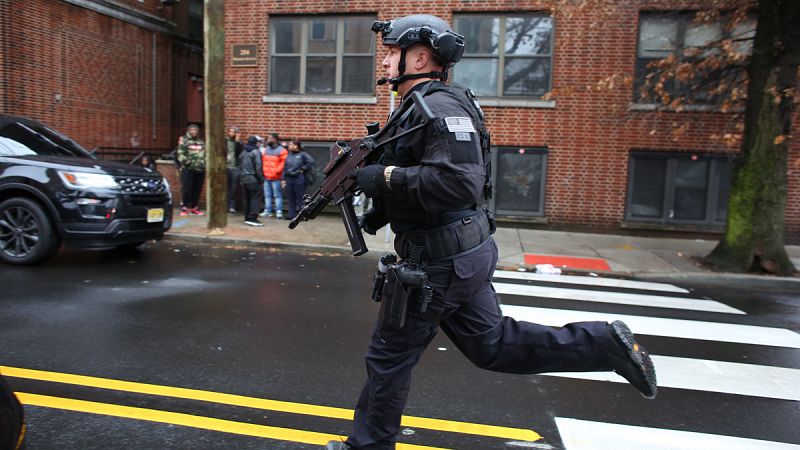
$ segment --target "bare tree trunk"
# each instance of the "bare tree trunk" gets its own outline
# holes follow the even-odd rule
[[[209,213],[208,228],[213,231],[225,227],[227,223],[227,193],[224,102],[224,7],[223,0],[205,0],[204,25],[204,85],[207,156],[207,209]]]
[[[745,127],[741,158],[737,163],[732,176],[732,185],[725,233],[716,248],[706,257],[706,261],[719,269],[736,272],[763,270],[780,275],[791,275],[795,270],[785,250],[784,241],[785,206],[787,197],[787,181],[788,137],[790,133],[800,53],[800,0],[759,0],[758,19],[752,58],[748,71],[749,81],[745,118]]]

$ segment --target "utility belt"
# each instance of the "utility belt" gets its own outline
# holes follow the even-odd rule
[[[373,278],[372,300],[381,303],[380,317],[385,325],[395,328],[403,328],[409,313],[425,314],[434,294],[425,271],[425,263],[433,261],[450,259],[477,249],[495,232],[494,220],[487,211],[483,210],[447,225],[422,232],[403,233],[398,235],[395,241],[395,248],[402,260],[398,262],[397,256],[388,254],[380,258],[377,271]]]
[[[496,230],[495,220],[487,210],[483,209],[452,223],[439,227],[427,230],[404,232],[397,235],[394,244],[395,250],[401,259],[418,263],[452,259],[476,249],[488,239]]]

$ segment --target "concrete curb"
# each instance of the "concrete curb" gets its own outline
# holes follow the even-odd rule
[[[788,277],[779,277],[770,275],[744,274],[727,273],[696,269],[691,271],[684,270],[690,266],[683,264],[677,264],[673,261],[669,266],[677,270],[668,272],[662,271],[624,270],[610,271],[570,268],[562,268],[562,273],[566,275],[599,276],[633,279],[674,281],[681,280],[688,282],[699,282],[703,280],[715,280],[746,281],[773,285],[783,283],[800,285],[800,276]],[[239,236],[233,237],[229,235],[211,236],[204,233],[195,232],[185,233],[171,231],[164,236],[164,240],[178,240],[209,243],[225,243],[233,245],[243,245],[263,248],[267,247],[300,249],[311,252],[323,252],[347,255],[353,255],[350,246],[330,244],[320,244],[281,240],[268,240],[261,238],[251,238]],[[516,260],[509,260],[508,255],[497,262],[498,267],[507,270],[524,269],[529,272],[535,272],[535,267],[520,262]],[[372,256],[384,253],[392,249],[374,248],[365,256]],[[642,250],[651,254],[656,258],[656,252],[652,250]],[[606,260],[613,261],[606,256]],[[689,255],[688,251],[683,253]]]
[[[316,244],[273,241],[258,239],[251,239],[222,236],[205,236],[192,234],[174,233],[169,233],[164,235],[163,240],[168,241],[184,241],[214,243],[246,244],[261,247],[287,247],[330,252],[352,254],[350,247]]]
[[[685,272],[669,273],[647,272],[637,272],[630,275],[636,278],[647,279],[667,279],[690,280],[696,280],[706,278],[722,279],[748,281],[754,281],[767,283],[784,282],[800,284],[800,277],[782,277],[765,274],[764,275],[748,274],[741,274],[722,272],[697,272],[693,273]]]

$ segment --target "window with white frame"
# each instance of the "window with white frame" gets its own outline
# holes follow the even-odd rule
[[[372,94],[374,90],[374,34],[370,29],[374,18],[368,17],[274,17],[270,19],[270,94],[326,95],[353,94]]]
[[[455,32],[465,36],[465,51],[461,60],[453,69],[454,80],[470,88],[479,96],[492,97],[521,97],[538,98],[549,92],[551,88],[553,34],[553,20],[551,16],[543,14],[473,15],[455,15],[453,20]]]
[[[755,18],[748,18],[735,24],[725,18],[713,21],[705,21],[695,20],[696,12],[661,11],[640,13],[634,88],[634,103],[656,103],[659,97],[654,86],[661,84],[658,79],[660,72],[657,62],[671,56],[696,64],[705,58],[719,56],[720,48],[715,48],[723,39],[732,41],[731,51],[747,55],[751,54],[755,27]],[[663,81],[664,90],[673,98],[680,96],[691,102],[706,104],[715,104],[724,99],[727,90],[718,91],[720,86],[734,86],[744,78],[744,66],[732,64],[712,64],[703,72],[697,70],[692,78],[683,82],[679,80],[679,76],[665,77]],[[652,81],[647,83],[648,76]]]

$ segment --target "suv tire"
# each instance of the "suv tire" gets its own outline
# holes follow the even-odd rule
[[[11,264],[22,265],[29,265],[44,262],[53,256],[59,248],[60,240],[48,216],[39,204],[27,198],[21,197],[16,197],[3,201],[0,205],[0,261]]]

